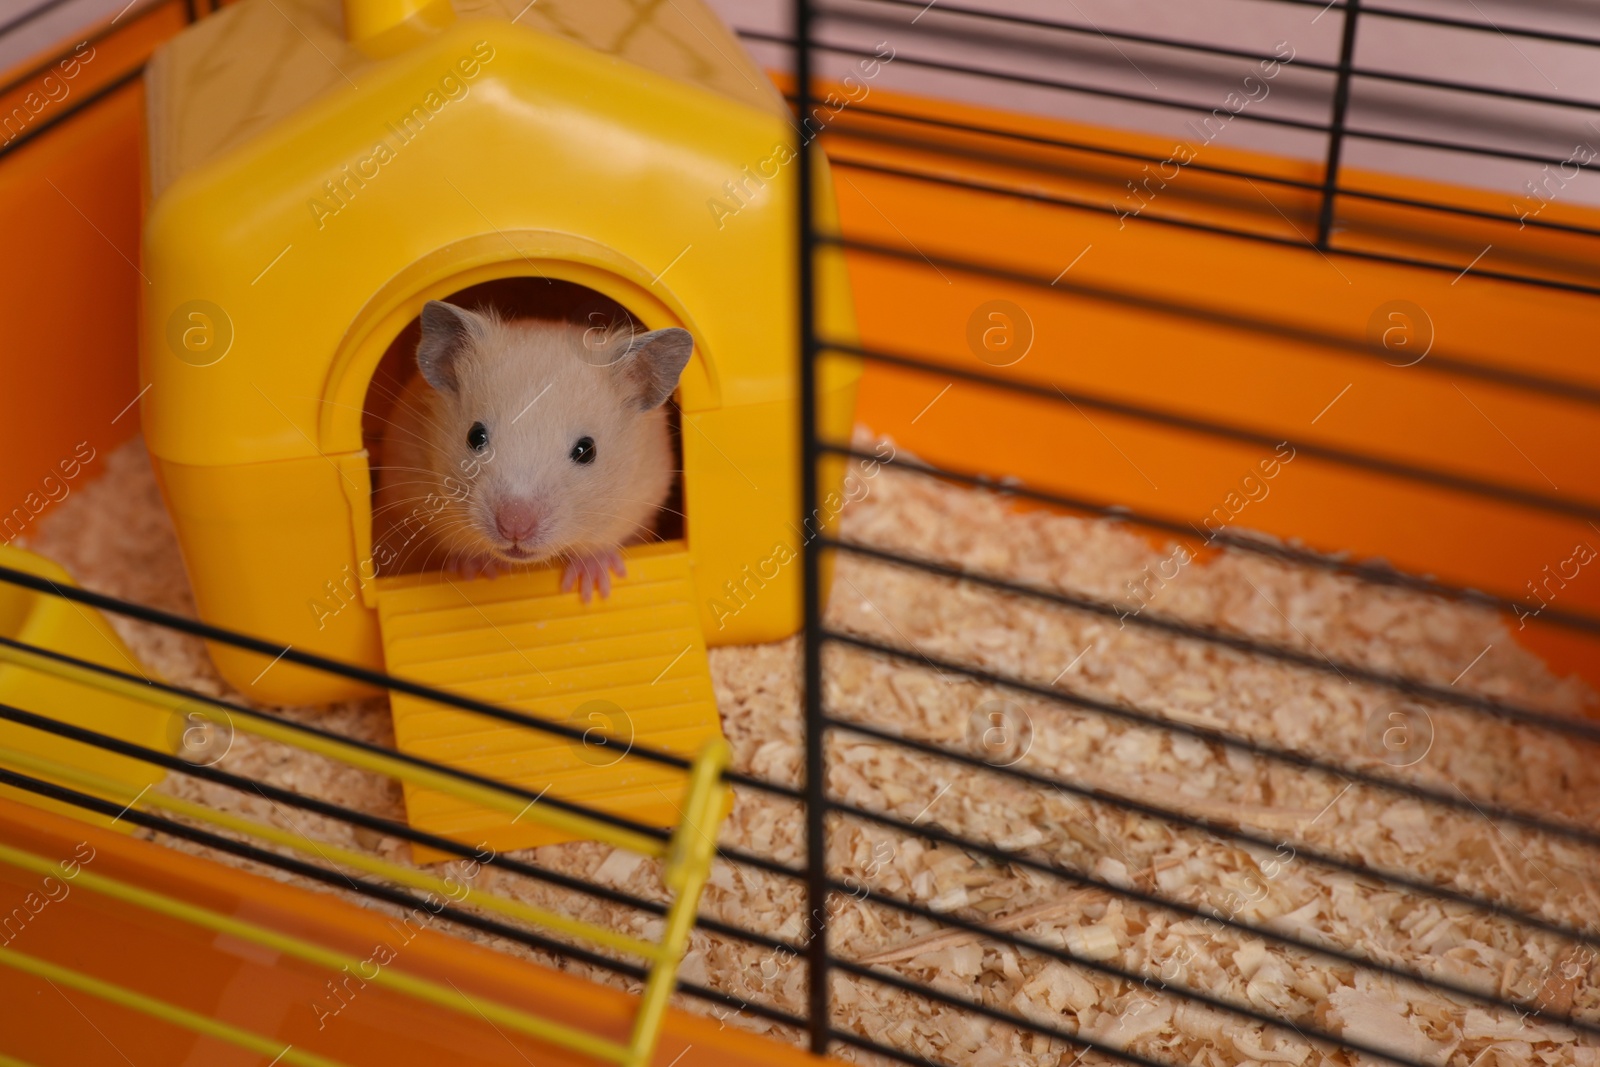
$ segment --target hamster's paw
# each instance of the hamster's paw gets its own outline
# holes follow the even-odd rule
[[[582,602],[588,603],[593,592],[598,590],[601,599],[609,597],[611,590],[611,577],[613,573],[620,578],[626,576],[625,563],[619,551],[614,549],[575,556],[568,561],[560,588],[564,592],[577,588]]]
[[[460,556],[451,558],[446,567],[447,573],[462,580],[472,580],[478,578],[494,578],[500,574],[509,572],[510,568],[502,562],[490,556]]]

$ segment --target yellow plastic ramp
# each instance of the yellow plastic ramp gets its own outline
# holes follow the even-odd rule
[[[34,649],[57,653],[147,679],[151,677],[99,611],[53,595],[0,581],[0,636],[13,643],[0,645],[0,704],[170,753],[183,749],[187,757],[208,766],[224,756],[230,738],[201,719],[97,688],[50,670],[59,664]],[[12,721],[0,721],[0,747],[96,774],[133,792],[151,787],[165,778],[164,768]],[[44,556],[0,543],[0,566],[44,579],[52,586],[65,587],[76,584],[64,568]],[[18,788],[0,785],[0,796],[128,831],[135,826]],[[58,775],[44,774],[46,779],[65,785],[73,784]],[[88,791],[107,798],[118,795],[97,787]]]
[[[632,548],[625,553],[628,576],[616,582],[609,598],[583,604],[576,593],[559,591],[560,571],[541,570],[468,581],[434,573],[378,580],[378,606],[388,669],[392,674],[583,730],[593,739],[583,743],[398,693],[391,698],[396,743],[400,750],[551,795],[662,827],[678,824],[686,778],[682,771],[624,754],[633,743],[690,757],[721,732],[687,554],[681,541]],[[497,850],[524,848],[569,838],[533,819],[510,817],[407,783],[404,798],[413,827]],[[603,743],[603,734],[621,739],[622,745]]]

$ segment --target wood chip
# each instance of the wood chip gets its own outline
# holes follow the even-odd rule
[[[832,712],[990,760],[1247,828],[1285,847],[1247,849],[1155,819],[854,737],[831,748],[829,790],[844,801],[1042,857],[1116,886],[1154,886],[1192,905],[1477,986],[1535,998],[1547,1014],[1600,1012],[1595,965],[1556,936],[1311,865],[1293,842],[1505,901],[1552,921],[1593,925],[1600,857],[1468,813],[1398,801],[1391,795],[1164,732],[833,645],[825,650],[825,698]],[[1600,1066],[1594,1039],[1538,1017],[1491,1011],[1255,939],[959,850],[838,817],[829,832],[830,869],[884,894],[929,903],[1153,976],[1148,989],[839,895],[831,922],[836,951],[1068,1028],[1079,1027],[1155,1060],[1215,1067],[1306,1062],[1297,1040],[1173,997],[1160,983],[1195,988],[1290,1019],[1390,1046],[1423,1062],[1493,1067]],[[1548,733],[1433,707],[1427,758],[1401,768],[1374,737],[1411,714],[1384,690],[1089,615],[842,554],[828,607],[828,625],[907,650],[1205,726],[1588,826],[1600,816],[1600,761]],[[1147,609],[1447,687],[1472,663],[1459,688],[1564,716],[1595,708],[1595,695],[1575,680],[1555,677],[1489,611],[1233,551],[1183,566]],[[1104,600],[1122,600],[1174,551],[1125,525],[1018,507],[1013,499],[881,469],[844,514],[842,535],[898,552]],[[85,586],[192,616],[194,609],[174,536],[140,443],[107,455],[102,479],[79,487],[42,519],[30,546],[63,563]],[[711,651],[713,682],[738,771],[798,786],[804,763],[798,640]],[[987,1067],[1058,1067],[1063,1047],[873,983],[835,975],[836,1023],[939,1061]],[[394,783],[241,734],[222,767],[394,819],[405,815]],[[701,931],[694,934],[684,973],[733,996],[803,1014],[808,1004],[804,961]],[[759,870],[719,862],[702,903],[705,914],[796,942],[805,938],[803,886]],[[806,858],[800,805],[741,788],[720,842],[799,866]],[[113,617],[138,659],[174,683],[238,699],[213,671],[200,642]],[[536,849],[533,860],[555,871],[659,896],[659,864],[582,842]],[[645,937],[659,934],[660,919],[486,867],[480,876],[497,891]],[[387,706],[380,700],[275,713],[376,744],[393,744]],[[217,808],[283,823],[270,805],[176,773],[158,788]],[[295,830],[409,863],[404,845],[297,811]],[[800,1037],[748,1013],[719,1010],[730,1024],[796,1041]],[[572,973],[616,983],[611,973],[569,962]],[[548,961],[549,955],[495,941],[497,949]],[[257,870],[182,841],[168,844]],[[494,941],[474,929],[447,928],[470,940]]]

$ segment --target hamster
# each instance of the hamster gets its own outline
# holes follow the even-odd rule
[[[506,320],[490,310],[473,311],[431,300],[423,310],[416,362],[419,373],[404,386],[379,441],[380,462],[374,525],[376,556],[392,571],[451,570],[470,578],[561,560],[566,563],[561,590],[610,596],[612,573],[626,575],[619,548],[648,538],[677,474],[665,407],[693,350],[691,334],[675,327],[643,333],[540,320]]]

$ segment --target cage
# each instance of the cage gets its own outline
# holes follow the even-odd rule
[[[1288,0],[1006,6],[867,0],[723,9],[794,108],[796,159],[828,153],[830,173],[794,168],[795,514],[843,514],[801,545],[803,633],[782,643],[714,647],[707,658],[732,759],[720,777],[733,794],[652,1062],[849,1062],[945,1067],[1311,1063],[1462,1067],[1600,1063],[1594,744],[1597,382],[1586,334],[1596,294],[1592,60],[1600,26],[1574,5]],[[130,651],[162,665],[170,696],[237,734],[227,758],[147,750],[29,709],[0,706],[3,721],[167,767],[170,785],[94,792],[0,756],[0,786],[134,822],[148,842],[0,801],[0,876],[14,901],[83,839],[140,895],[105,901],[101,882],[50,906],[99,943],[150,946],[146,953],[93,952],[46,911],[0,951],[0,997],[37,1007],[25,1026],[0,1030],[0,1052],[51,1067],[106,1055],[83,1010],[143,1064],[222,1056],[222,1042],[290,1062],[594,1062],[502,1008],[547,1013],[616,1041],[651,975],[623,950],[562,935],[546,912],[645,940],[681,898],[662,886],[659,828],[393,749],[385,705],[267,709],[227,693],[183,635],[585,747],[584,730],[200,621],[137,572],[173,566],[172,535],[129,520],[154,497],[142,455],[124,444],[104,478],[35,523],[32,547],[85,570],[76,589],[0,568],[6,583],[158,629],[126,628]],[[625,838],[479,856],[474,832],[434,834],[406,822],[397,796],[321,772],[313,756],[338,750],[403,782],[442,774],[513,822],[527,808]],[[500,902],[455,900],[393,962],[395,976],[452,979],[463,998],[430,1001],[387,982],[339,989],[339,958],[282,963],[259,949],[276,930],[343,951],[358,972],[399,896],[464,869]],[[85,194],[25,143],[0,166],[0,181],[32,181],[66,233],[87,229],[66,198]],[[17,453],[38,468],[90,428],[80,416],[54,441],[48,389],[18,412]],[[830,364],[863,367],[853,432],[822,417]],[[860,333],[840,336],[822,274],[845,258]],[[623,758],[684,774],[683,756],[639,742]],[[250,918],[246,950],[208,926],[222,910]],[[105,150],[67,121],[31,141]],[[100,405],[108,421],[139,388],[128,374]],[[44,656],[122,688],[136,675]],[[115,371],[119,359],[78,343],[65,356]],[[123,265],[126,310],[137,305],[139,279]],[[0,657],[42,655],[0,638]],[[631,10],[647,26],[672,5]]]

